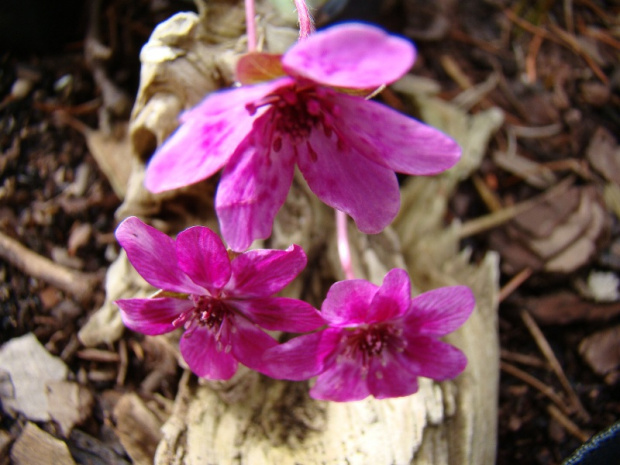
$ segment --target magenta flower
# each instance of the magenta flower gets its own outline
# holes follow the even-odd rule
[[[471,291],[466,286],[446,287],[427,292],[411,299],[409,277],[403,269],[392,269],[386,276],[380,287],[360,279],[337,282],[331,288],[322,306],[322,315],[329,325],[327,329],[298,337],[286,343],[268,350],[265,354],[265,362],[272,377],[294,380],[302,380],[319,375],[309,394],[316,399],[339,401],[361,400],[371,395],[378,399],[411,395],[418,390],[417,377],[421,376],[437,380],[453,378],[463,371],[467,362],[465,355],[458,349],[437,339],[461,327],[473,310],[475,302]]]
[[[294,45],[282,58],[281,64],[286,75],[269,82],[247,86],[212,94],[196,107],[182,115],[180,128],[153,156],[147,168],[145,186],[154,193],[181,187],[206,179],[224,168],[215,201],[223,237],[234,251],[244,251],[254,239],[268,237],[271,233],[274,217],[284,202],[292,181],[295,165],[299,167],[311,190],[325,203],[350,215],[363,233],[378,233],[390,223],[398,212],[400,201],[396,172],[417,175],[436,174],[454,165],[460,156],[460,148],[452,139],[432,128],[376,102],[338,91],[342,89],[372,90],[395,81],[409,70],[415,60],[415,50],[411,43],[368,25],[352,23],[339,25],[314,34]]]
[[[121,223],[116,231],[116,238],[126,252],[131,263],[148,283],[165,291],[158,297],[147,299],[125,299],[116,301],[126,326],[135,331],[150,335],[166,333],[183,326],[186,330],[180,341],[180,351],[191,370],[201,377],[220,380],[228,379],[236,372],[238,362],[258,371],[264,371],[263,354],[267,349],[277,345],[277,341],[260,329],[300,332],[313,330],[324,324],[317,310],[305,302],[293,299],[271,296],[288,285],[305,266],[307,259],[302,249],[295,245],[285,251],[271,250],[253,250],[239,255],[231,260],[220,238],[208,228],[196,226],[179,233],[176,241],[134,217],[130,217]]]

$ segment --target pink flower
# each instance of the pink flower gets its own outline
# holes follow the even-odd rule
[[[236,371],[238,362],[258,371],[263,371],[262,356],[267,349],[277,345],[277,341],[258,328],[296,332],[311,331],[324,324],[316,309],[300,300],[271,296],[289,284],[305,266],[307,259],[302,249],[295,245],[285,251],[271,250],[253,250],[239,255],[231,260],[220,238],[208,228],[196,226],[179,233],[176,241],[134,217],[130,217],[121,223],[116,231],[116,238],[125,250],[131,263],[148,283],[165,291],[160,296],[148,299],[125,299],[116,301],[126,326],[135,331],[150,335],[166,333],[183,326],[186,330],[180,341],[180,351],[191,370],[201,377],[220,380],[229,379]]]
[[[403,269],[392,269],[379,287],[360,279],[337,282],[331,288],[322,306],[322,316],[328,323],[328,329],[299,337],[265,352],[265,363],[270,367],[270,376],[283,379],[300,380],[319,375],[309,394],[316,399],[339,401],[361,400],[371,395],[377,398],[402,397],[418,391],[417,377],[421,376],[438,380],[454,378],[464,370],[467,362],[465,355],[458,349],[437,339],[461,327],[473,310],[475,302],[471,291],[466,286],[446,287],[427,292],[411,299],[409,277]]]
[[[284,202],[292,181],[295,165],[299,168],[310,188],[323,202],[350,215],[363,233],[378,233],[390,223],[398,212],[400,201],[396,172],[417,175],[436,174],[454,165],[460,156],[460,149],[452,139],[432,128],[376,102],[338,91],[342,89],[373,90],[398,79],[409,70],[415,60],[415,50],[410,42],[368,25],[352,23],[339,25],[314,34],[294,45],[282,58],[281,64],[286,75],[269,82],[234,89],[212,94],[196,107],[182,115],[180,128],[153,156],[147,168],[145,183],[150,192],[159,192],[181,187],[206,179],[224,168],[216,197],[216,208],[223,236],[234,251],[246,250],[254,239],[268,237],[271,233],[274,217]]]

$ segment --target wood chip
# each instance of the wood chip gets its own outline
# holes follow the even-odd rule
[[[586,155],[591,165],[604,177],[610,181],[620,185],[620,147],[616,141],[615,137],[608,131],[601,127],[594,134],[586,151]]]
[[[54,381],[47,383],[47,394],[49,406],[49,413],[51,417],[58,425],[63,436],[67,438],[75,425],[80,424],[90,417],[93,404],[93,396],[86,387],[71,381]]]
[[[592,369],[596,373],[603,376],[620,369],[620,326],[615,326],[596,333],[595,333],[583,340],[579,346],[579,352],[586,362]]]
[[[31,332],[19,338],[15,338],[4,344],[0,350],[0,370],[8,374],[8,379],[3,380],[0,395],[5,411],[13,415],[18,412],[23,414],[29,419],[35,421],[46,421],[50,419],[49,408],[46,386],[48,382],[66,380],[68,369],[62,360],[49,354]]]
[[[41,429],[33,423],[28,422],[25,427],[20,436],[16,441],[11,451],[11,456],[12,462],[16,465],[76,465],[72,457],[66,444],[62,441],[54,437]]]
[[[533,297],[525,300],[524,305],[537,321],[543,324],[567,324],[579,321],[607,321],[619,315],[620,315],[620,302],[607,304],[601,304],[583,299],[573,293],[566,291],[551,293],[541,297]]]
[[[135,464],[141,464],[148,465],[152,464],[156,449],[159,442],[162,437],[161,429],[162,423],[158,418],[136,394],[126,394],[121,397],[114,409],[114,415],[117,427],[116,430],[118,437]]]

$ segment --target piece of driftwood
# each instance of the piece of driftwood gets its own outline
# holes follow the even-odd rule
[[[172,414],[162,429],[163,436],[154,459],[157,465],[184,464],[408,464],[459,465],[493,463],[495,455],[498,349],[496,321],[498,268],[496,255],[490,254],[478,265],[470,265],[467,253],[459,252],[457,228],[444,228],[443,221],[449,196],[459,180],[466,178],[480,163],[490,133],[501,123],[501,115],[491,110],[473,118],[427,94],[415,97],[415,90],[410,93],[420,108],[440,108],[434,124],[449,132],[461,142],[465,151],[462,168],[433,179],[412,180],[403,189],[402,213],[394,226],[375,236],[365,236],[349,225],[355,275],[379,284],[387,271],[397,266],[410,270],[416,293],[442,285],[467,284],[474,290],[478,304],[468,323],[448,340],[463,350],[469,358],[468,368],[458,379],[440,384],[421,378],[419,393],[405,398],[339,403],[316,401],[308,397],[308,383],[272,380],[243,368],[228,382],[203,382],[188,374],[182,378]],[[118,212],[119,219],[131,215],[141,216],[170,235],[197,223],[218,229],[212,202],[217,180],[209,180],[187,188],[156,195],[147,192],[142,185],[145,165],[157,146],[176,128],[178,113],[196,104],[207,93],[230,85],[233,59],[244,50],[242,1],[209,1],[199,15],[179,14],[159,26],[143,50],[141,86],[130,124],[134,159],[125,200]],[[303,247],[308,257],[308,268],[285,291],[287,296],[302,298],[319,307],[331,283],[343,278],[336,251],[334,212],[317,200],[297,172],[290,193],[275,222],[272,237],[255,245],[283,249],[295,243]],[[130,270],[125,255],[120,255],[106,277],[107,302],[92,321],[115,321],[114,337],[118,337],[118,314],[111,300],[145,295],[153,290]],[[260,41],[268,51],[282,51],[295,36],[294,28],[284,26],[266,4],[258,3]],[[87,326],[90,344],[98,343],[98,332],[106,329],[93,323]]]

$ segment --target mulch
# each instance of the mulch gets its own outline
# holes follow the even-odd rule
[[[462,185],[452,202],[450,218],[464,222],[505,211],[560,187],[565,191],[547,197],[533,208],[515,215],[474,231],[462,242],[473,249],[473,260],[495,249],[502,258],[502,298],[499,327],[502,353],[497,463],[559,464],[586,439],[620,419],[620,307],[617,281],[620,270],[620,225],[613,201],[614,186],[620,189],[620,153],[615,135],[620,134],[620,41],[616,26],[620,8],[612,2],[590,0],[525,2],[510,0],[459,2],[372,2],[360,10],[350,1],[343,10],[316,16],[326,22],[349,18],[376,21],[415,40],[419,54],[413,73],[438,81],[447,100],[492,78],[496,81],[471,108],[472,113],[495,106],[504,110],[507,121],[492,141],[480,171]],[[156,350],[142,347],[142,337],[127,333],[118,344],[99,347],[100,352],[83,351],[75,334],[103,301],[102,274],[119,251],[114,239],[114,213],[120,202],[89,151],[83,133],[67,121],[73,119],[92,128],[100,127],[105,104],[93,67],[103,67],[110,81],[128,95],[136,95],[139,68],[138,53],[154,25],[174,12],[191,6],[184,2],[112,0],[103,4],[98,14],[69,8],[79,18],[97,22],[100,38],[112,51],[104,63],[85,60],[84,21],[73,22],[61,43],[23,40],[0,38],[6,49],[0,55],[0,232],[11,248],[15,241],[89,282],[88,292],[56,284],[47,269],[17,266],[21,258],[0,260],[0,344],[32,331],[50,353],[61,357],[77,380],[83,380],[95,398],[93,413],[78,429],[123,453],[110,428],[110,406],[116,393],[138,391],[157,363],[144,364]],[[173,399],[180,368],[150,386],[148,395]],[[0,429],[16,437],[26,420],[0,411]],[[107,122],[127,120],[127,112],[106,113]],[[119,385],[118,367],[124,356],[126,374]],[[8,460],[8,449],[0,444],[0,462]],[[74,446],[80,441],[72,436],[68,442]]]

